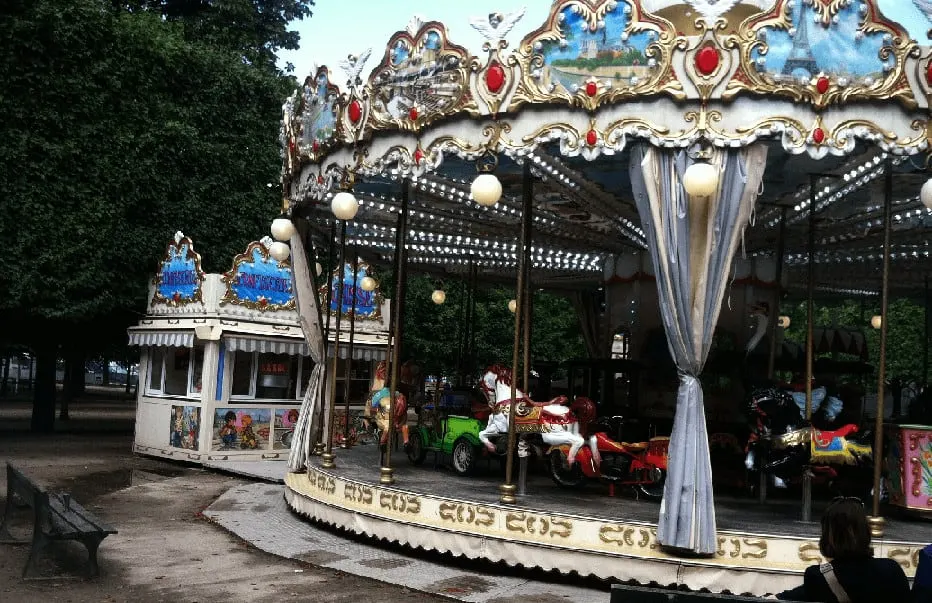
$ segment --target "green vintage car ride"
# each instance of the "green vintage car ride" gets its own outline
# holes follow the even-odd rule
[[[446,414],[442,405],[438,411],[433,405],[429,404],[420,409],[417,425],[410,430],[407,451],[408,460],[416,465],[422,464],[429,452],[448,457],[455,472],[460,475],[468,475],[474,472],[478,459],[486,452],[479,439],[479,432],[485,428],[486,422],[475,417],[458,414]],[[466,411],[468,407],[456,406],[457,411]]]

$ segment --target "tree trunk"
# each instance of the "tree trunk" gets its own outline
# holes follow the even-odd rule
[[[102,375],[102,385],[106,386],[110,385],[110,374],[109,359],[104,358],[103,362]]]
[[[55,345],[46,343],[34,348],[35,374],[35,381],[33,390],[34,398],[31,422],[31,429],[36,432],[51,433],[54,429],[55,418],[56,374],[57,349]]]
[[[2,377],[0,377],[0,397],[6,397],[8,390],[9,371],[11,360],[11,356],[7,355],[3,357],[3,364]]]
[[[66,351],[62,401],[60,409],[59,420],[69,420],[69,408],[72,401],[80,397],[84,391],[85,359],[84,352],[70,347]]]

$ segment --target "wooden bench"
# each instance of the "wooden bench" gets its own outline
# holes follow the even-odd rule
[[[50,493],[44,489],[11,464],[7,462],[7,497],[3,520],[0,524],[0,543],[24,543],[30,541],[14,539],[8,530],[14,506],[14,498],[18,498],[34,511],[34,525],[31,551],[22,575],[26,579],[38,573],[36,565],[41,553],[53,541],[72,540],[81,542],[88,550],[88,575],[93,577],[98,575],[97,550],[100,543],[108,535],[118,533],[115,529],[106,525],[89,511],[71,499],[69,494]]]
[[[733,595],[679,591],[628,585],[614,584],[611,589],[610,603],[711,603],[711,601],[741,603],[762,603],[771,599]]]

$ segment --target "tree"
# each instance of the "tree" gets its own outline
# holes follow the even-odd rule
[[[165,21],[153,12],[113,11],[105,0],[13,0],[0,8],[0,37],[7,45],[0,57],[0,81],[5,82],[0,99],[0,161],[13,168],[0,171],[0,245],[6,254],[6,269],[0,273],[0,313],[9,327],[2,336],[9,342],[28,344],[37,355],[38,366],[33,425],[35,429],[51,430],[54,413],[54,361],[63,343],[93,355],[95,347],[125,341],[125,328],[145,307],[148,280],[155,270],[157,257],[174,230],[182,229],[197,242],[206,270],[223,270],[247,242],[263,234],[280,203],[276,186],[280,165],[277,137],[281,100],[295,82],[269,70],[252,66],[230,49],[193,41],[182,23]]]
[[[282,49],[298,49],[299,33],[287,30],[289,23],[312,16],[311,8],[316,3],[312,0],[112,0],[115,7],[132,11],[148,11],[162,16],[166,21],[182,23],[186,40],[228,49],[238,53],[248,63],[272,71],[276,70],[276,53]]]

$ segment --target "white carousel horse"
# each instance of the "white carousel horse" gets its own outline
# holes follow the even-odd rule
[[[562,396],[545,403],[534,402],[521,391],[516,389],[515,399],[517,403],[515,410],[516,432],[522,434],[539,433],[545,444],[553,446],[570,445],[567,460],[570,466],[574,463],[576,455],[580,448],[585,445],[585,439],[580,435],[578,420],[569,408],[561,404],[566,398]],[[511,386],[513,377],[510,370],[499,365],[493,365],[486,370],[481,379],[480,386],[492,410],[486,428],[479,432],[479,438],[489,451],[495,451],[495,445],[489,440],[489,436],[507,434],[509,429],[509,414],[512,401]]]

